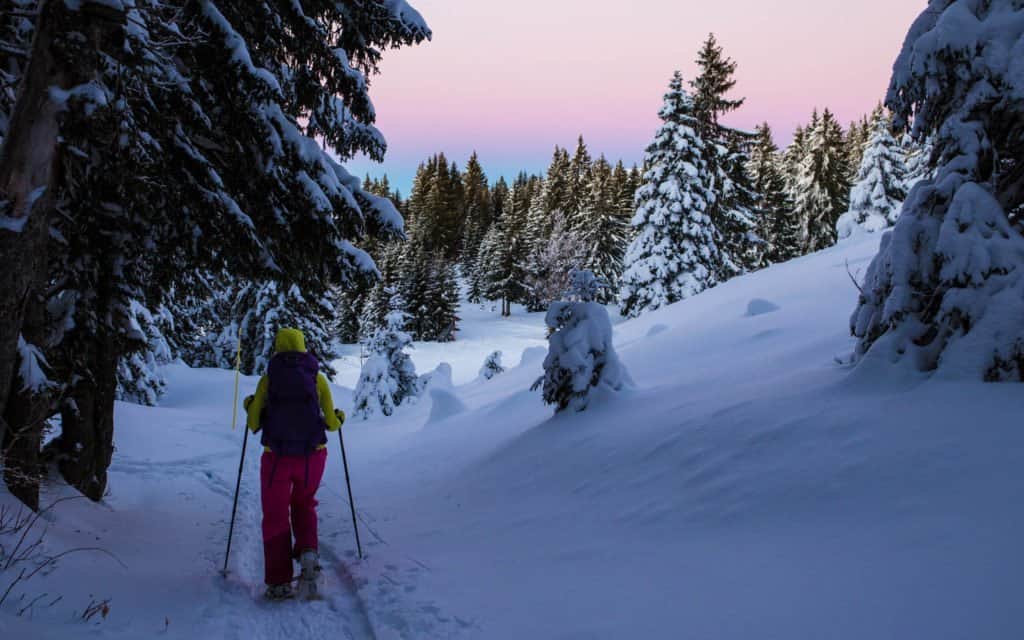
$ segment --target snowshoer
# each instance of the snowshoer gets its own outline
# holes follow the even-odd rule
[[[298,329],[285,328],[278,331],[275,341],[275,353],[269,365],[267,374],[260,379],[255,394],[246,399],[247,426],[254,433],[262,431],[263,455],[261,461],[262,536],[264,545],[266,596],[270,599],[279,600],[293,597],[293,559],[298,559],[301,566],[299,581],[300,591],[310,598],[316,594],[316,582],[319,572],[316,496],[324,471],[327,455],[325,431],[337,431],[344,420],[344,413],[335,409],[327,379],[319,370],[319,361],[306,351],[304,335]]]

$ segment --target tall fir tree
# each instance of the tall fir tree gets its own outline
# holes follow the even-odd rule
[[[737,85],[734,76],[737,66],[733,60],[725,56],[723,49],[718,43],[716,36],[712,33],[707,37],[700,51],[696,62],[700,72],[692,82],[694,113],[701,126],[703,136],[709,138],[717,138],[720,116],[734,111],[742,106],[745,98],[731,99],[725,96]]]
[[[582,135],[578,139],[577,146],[570,163],[569,170],[569,191],[568,196],[569,220],[573,229],[579,229],[584,223],[584,218],[588,215],[590,206],[590,191],[591,173],[593,161]]]
[[[463,197],[465,205],[465,231],[462,242],[461,253],[462,274],[469,285],[468,298],[477,302],[480,298],[480,291],[473,285],[478,281],[474,276],[477,266],[476,260],[483,238],[493,221],[494,213],[487,177],[479,161],[478,154],[474,151],[469,160],[462,177],[463,183]]]
[[[873,122],[883,114],[883,108],[880,103],[873,112],[870,119],[865,115],[859,120],[852,122],[846,132],[845,141],[847,160],[847,165],[851,172],[850,179],[851,184],[856,181],[858,172],[867,146],[873,133]]]
[[[796,169],[796,174],[791,185],[795,214],[800,222],[800,254],[811,253],[833,245],[837,237],[835,224],[848,207],[849,190],[847,158],[842,128],[829,110],[825,109],[820,117],[815,110],[810,127],[804,131],[803,152]]]
[[[511,316],[511,304],[525,299],[527,262],[530,248],[525,241],[528,196],[527,192],[528,182],[522,175],[511,189],[507,189],[500,217],[486,234],[480,249],[479,263],[483,266],[480,270],[481,288],[484,299],[501,301],[501,315]]]
[[[579,268],[590,270],[605,284],[597,294],[597,300],[602,303],[612,303],[617,297],[627,243],[627,231],[630,226],[632,212],[625,213],[620,207],[620,186],[615,180],[625,181],[628,177],[619,163],[620,173],[615,173],[603,154],[593,165],[591,170],[590,193],[588,199],[589,212],[580,225],[578,233],[582,241],[584,254]]]
[[[716,278],[723,281],[746,271],[763,265],[763,246],[756,233],[757,222],[754,207],[756,196],[746,171],[752,137],[748,133],[723,126],[720,122],[720,117],[741,107],[744,102],[743,98],[734,99],[727,96],[735,87],[736,62],[725,55],[714,34],[709,34],[700,51],[696,62],[700,72],[692,82],[694,110],[700,134],[704,142],[704,160],[712,177],[709,215],[713,221],[718,239],[717,244],[721,257]]]
[[[684,88],[681,73],[675,72],[659,114],[663,123],[646,153],[644,182],[636,194],[638,209],[632,223],[638,234],[627,250],[626,267],[620,293],[620,307],[623,315],[633,317],[694,295],[716,284],[722,259],[717,244],[718,237],[709,213],[713,195],[704,142],[699,133],[700,125],[695,113],[693,100]]]
[[[790,204],[787,197],[786,184],[780,152],[774,141],[770,126],[766,122],[757,127],[757,137],[752,150],[748,171],[751,177],[753,189],[757,195],[758,219],[758,234],[767,243],[766,258],[769,263],[783,262],[790,257],[787,246],[791,241],[791,234],[786,231],[793,225]]]

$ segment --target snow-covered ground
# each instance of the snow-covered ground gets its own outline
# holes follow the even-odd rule
[[[170,367],[170,392],[160,409],[120,405],[110,496],[100,505],[77,499],[59,504],[48,517],[47,549],[94,545],[110,550],[125,566],[100,553],[79,553],[60,560],[56,570],[19,586],[0,612],[0,635],[5,638],[545,638],[693,638],[1006,639],[1023,637],[1024,540],[1024,430],[1018,422],[1024,406],[1020,386],[930,379],[869,360],[855,371],[838,363],[852,348],[846,325],[856,294],[846,270],[862,271],[877,248],[877,237],[862,237],[833,249],[730,282],[696,298],[616,327],[617,348],[637,387],[579,414],[554,417],[528,387],[540,373],[541,353],[488,382],[474,379],[486,353],[501,348],[514,366],[524,348],[541,344],[539,315],[503,320],[466,309],[460,342],[419,349],[414,357],[422,372],[442,360],[452,362],[457,387],[401,409],[392,418],[350,423],[344,427],[367,559],[357,560],[339,458],[334,448],[320,494],[327,597],[323,602],[262,603],[256,446],[250,442],[229,579],[219,576],[242,432],[230,430],[231,373]],[[111,599],[108,618],[77,619],[91,599]],[[47,490],[47,502],[69,493],[56,485]],[[43,592],[50,594],[18,617],[18,611]],[[344,407],[352,393],[336,389]],[[0,593],[12,575],[0,573]]]

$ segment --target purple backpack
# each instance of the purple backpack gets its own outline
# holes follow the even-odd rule
[[[269,396],[263,419],[262,444],[278,455],[289,456],[307,456],[314,452],[318,446],[326,444],[326,425],[322,415],[317,391],[318,361],[312,354],[300,352],[284,352],[273,355],[268,370]]]

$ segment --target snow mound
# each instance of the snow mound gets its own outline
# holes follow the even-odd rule
[[[546,356],[548,351],[546,347],[529,347],[522,352],[519,367],[529,366],[534,364],[543,362]]]
[[[780,307],[776,304],[767,300],[756,298],[748,302],[746,317],[753,317],[772,313],[780,310]]]
[[[422,376],[423,388],[430,391],[439,390],[454,390],[453,375],[453,371],[451,365],[446,362],[442,362],[432,371]]]
[[[664,324],[656,324],[650,327],[646,333],[646,337],[653,337],[667,331],[670,327]]]
[[[465,404],[458,398],[454,392],[448,389],[440,388],[436,388],[429,391],[432,402],[430,413],[426,424],[434,424],[465,412],[467,408]]]

